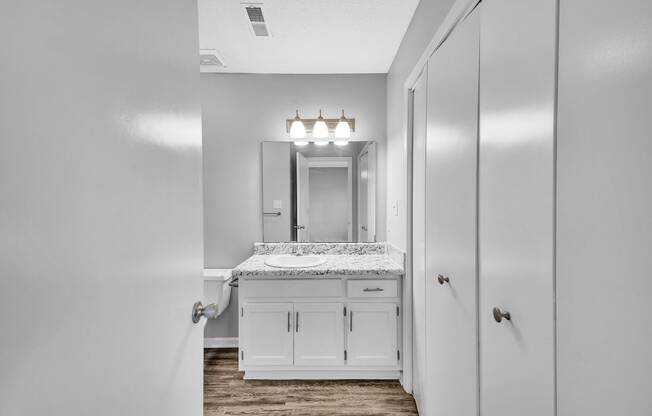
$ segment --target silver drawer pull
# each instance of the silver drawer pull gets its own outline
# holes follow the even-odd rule
[[[363,289],[363,292],[381,292],[385,290],[382,288],[376,287],[378,288],[367,288]]]

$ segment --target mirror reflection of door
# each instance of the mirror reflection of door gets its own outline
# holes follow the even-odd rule
[[[297,207],[297,240],[301,242],[309,241],[314,242],[353,242],[352,218],[353,214],[353,199],[352,174],[353,163],[351,157],[306,157],[297,151],[297,179],[296,183]]]
[[[376,184],[375,143],[370,142],[363,148],[358,157],[358,170],[357,174],[358,180],[358,231],[357,242],[375,242],[375,200],[376,196],[375,194]]]
[[[309,175],[309,168],[307,158],[297,151],[296,156],[296,167],[297,171],[296,184],[297,212],[297,224],[294,226],[297,231],[297,242],[310,242],[310,220],[309,215],[310,198]]]
[[[363,242],[369,241],[368,212],[367,204],[368,206],[368,160],[369,156],[367,151],[366,153],[360,155],[358,159],[358,180],[359,185],[358,189],[360,197],[359,196],[358,211],[358,241]]]

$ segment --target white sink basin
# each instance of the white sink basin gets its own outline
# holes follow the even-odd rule
[[[311,255],[296,256],[294,255],[274,255],[276,256],[271,256],[265,260],[265,264],[272,267],[283,268],[300,268],[313,267],[323,264],[327,261],[323,256]]]

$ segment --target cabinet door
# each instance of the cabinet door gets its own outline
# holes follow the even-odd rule
[[[293,338],[292,325],[293,305],[289,303],[249,303],[243,305],[243,315],[241,321],[240,349],[242,353],[241,358],[246,366],[264,365],[293,365]]]
[[[481,412],[482,416],[551,416],[555,414],[554,299],[554,283],[553,279],[555,151],[554,134],[556,78],[556,38],[557,0],[490,0],[482,3],[481,16],[479,205],[480,346]],[[494,306],[511,313],[511,320],[496,321],[491,313]]]
[[[350,303],[348,307],[347,334],[347,350],[348,356],[347,361],[349,365],[368,366],[396,366],[398,361],[397,338],[397,305],[392,303]]]
[[[477,203],[476,196],[477,182],[479,42],[479,9],[482,4],[458,25],[449,37],[430,59],[428,66],[428,93],[426,194],[426,315],[427,375],[426,414],[470,416],[478,413],[478,377],[476,234]]]
[[[313,365],[317,366],[326,365],[340,365],[344,364],[344,317],[343,313],[344,307],[342,303],[319,303],[301,304],[294,304],[295,323],[294,332],[294,365]]]

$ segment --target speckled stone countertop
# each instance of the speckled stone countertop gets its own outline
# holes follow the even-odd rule
[[[252,278],[281,277],[340,276],[352,275],[364,277],[376,278],[385,275],[397,276],[404,274],[403,261],[403,255],[394,248],[388,248],[386,243],[321,243],[317,244],[309,243],[257,243],[254,250],[255,254],[233,269],[232,273],[233,277]],[[326,262],[318,266],[302,268],[278,268],[265,265],[265,260],[272,255],[290,254],[288,253],[299,252],[303,254],[316,254],[324,257]]]

